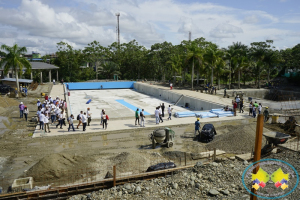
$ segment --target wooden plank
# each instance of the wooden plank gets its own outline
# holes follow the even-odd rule
[[[214,151],[210,151],[208,152],[204,152],[196,154],[192,154],[192,159],[195,160],[209,157],[214,155]],[[216,156],[219,155],[225,154],[226,153],[225,151],[217,150],[216,151]]]
[[[236,155],[235,158],[242,161],[247,161],[251,160],[251,155],[253,154],[250,153],[246,153],[248,154],[244,154]]]

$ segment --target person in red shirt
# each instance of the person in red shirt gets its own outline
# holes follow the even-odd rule
[[[45,96],[45,100],[48,100],[48,95],[46,94]]]
[[[234,112],[234,116],[236,116],[237,102],[235,100],[233,103]]]

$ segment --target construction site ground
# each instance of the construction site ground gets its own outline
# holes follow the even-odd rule
[[[29,91],[29,96],[17,99],[5,97],[0,97],[0,118],[1,122],[0,129],[0,186],[4,188],[12,184],[12,181],[17,178],[31,176],[37,183],[46,177],[54,181],[62,178],[67,175],[60,171],[79,171],[88,168],[100,169],[100,177],[104,178],[106,172],[110,170],[113,165],[117,165],[118,174],[135,173],[144,172],[149,165],[164,161],[168,161],[173,156],[179,152],[187,152],[189,161],[192,159],[192,153],[206,152],[215,148],[223,150],[230,156],[245,153],[250,153],[254,147],[254,143],[256,126],[256,119],[247,116],[247,114],[239,114],[235,117],[216,118],[209,120],[201,120],[202,125],[208,122],[214,124],[217,131],[217,135],[214,141],[208,144],[198,142],[193,140],[194,136],[194,124],[195,118],[174,118],[170,121],[166,120],[158,126],[146,120],[146,127],[141,128],[134,125],[134,119],[114,120],[109,121],[108,130],[100,129],[99,122],[92,122],[92,128],[88,127],[86,133],[76,130],[75,134],[67,134],[65,125],[62,132],[51,125],[51,133],[46,135],[54,137],[40,137],[38,130],[33,137],[37,124],[29,120],[36,114],[36,100],[41,97],[41,93],[53,94],[52,96],[63,96],[63,90],[51,92],[52,84],[45,84],[40,86],[34,91]],[[151,132],[158,127],[171,127],[175,132],[175,142],[173,148],[167,148],[158,146],[155,150],[151,148],[151,142],[148,137]],[[21,101],[28,107],[30,112],[27,123],[24,118],[20,120],[18,106]],[[267,124],[264,131],[280,130],[277,125]],[[186,90],[177,90],[183,94],[196,95],[194,92]],[[211,95],[208,95],[203,98],[212,98],[218,101],[222,98]],[[230,105],[232,99],[222,99],[222,103]],[[285,118],[280,118],[283,122]]]

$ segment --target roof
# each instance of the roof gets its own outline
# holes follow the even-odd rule
[[[32,69],[57,69],[60,68],[53,65],[47,63],[41,62],[30,62],[30,63],[32,67]]]
[[[34,80],[26,79],[18,79],[20,83],[32,83],[33,81]],[[5,79],[0,79],[0,81],[3,81],[16,82],[16,78],[3,78]]]
[[[31,65],[33,70],[42,69],[50,69],[48,70],[53,69],[58,69],[60,68],[53,65],[47,63],[41,62],[30,62]],[[0,71],[4,69],[3,68],[4,63],[1,67],[0,65]]]

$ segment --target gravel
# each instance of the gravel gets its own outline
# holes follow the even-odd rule
[[[124,185],[120,185],[107,190],[101,190],[84,195],[79,195],[68,198],[69,200],[96,199],[158,199],[228,199],[237,200],[235,199],[244,200],[249,199],[249,194],[243,186],[241,178],[244,171],[248,165],[246,165],[241,161],[228,159],[220,163],[212,163],[205,165],[196,165],[192,168],[175,172],[173,176],[169,176],[165,178],[159,178],[146,181],[138,181],[134,183],[128,183]],[[300,172],[300,153],[285,150],[277,154],[272,154],[267,158],[274,158],[284,160],[294,166]],[[300,195],[300,191],[298,188],[285,199],[298,200]]]

